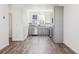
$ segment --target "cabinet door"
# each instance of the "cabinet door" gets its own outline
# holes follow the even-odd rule
[[[33,26],[29,26],[29,35],[33,35],[34,33],[34,27]]]
[[[43,35],[43,29],[40,27],[38,27],[38,35]]]
[[[42,27],[38,27],[38,34],[41,35],[49,35],[49,31],[48,28],[44,27],[40,26]]]
[[[55,22],[54,31],[55,31],[54,34],[54,41],[57,43],[63,43],[63,6],[56,6],[54,9],[54,24]]]

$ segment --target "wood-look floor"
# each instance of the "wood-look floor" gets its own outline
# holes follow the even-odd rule
[[[13,42],[13,45],[12,46],[5,49],[3,50],[5,51],[0,51],[1,54],[71,54],[71,53],[66,47],[65,48],[63,44],[58,44],[54,43],[52,39],[51,39],[47,36],[32,36],[28,37],[25,41],[21,42]]]

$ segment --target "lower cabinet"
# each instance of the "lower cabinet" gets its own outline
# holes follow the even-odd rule
[[[38,35],[49,35],[49,28],[48,27],[44,27],[40,26],[39,28],[38,26]]]
[[[49,28],[44,26],[30,26],[29,29],[29,35],[49,35]],[[36,32],[37,30],[37,34]]]

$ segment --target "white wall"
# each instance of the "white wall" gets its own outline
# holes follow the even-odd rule
[[[14,26],[12,26],[13,30],[12,28],[13,32],[13,41],[23,41],[24,40],[23,29],[23,11],[21,5],[12,5],[12,10],[11,8],[12,14],[12,23],[13,21],[12,25]]]
[[[29,22],[30,20],[26,17],[28,17],[28,15],[26,11],[26,8],[23,8],[23,27],[24,39],[26,39],[28,35]]]
[[[79,43],[79,5],[73,5],[75,4],[71,5],[64,5],[64,43],[77,53],[79,53],[79,45],[78,47]]]
[[[0,50],[9,45],[9,27],[8,24],[9,26],[8,21],[8,5],[1,5],[0,3]],[[3,19],[3,16],[5,16],[5,19]]]

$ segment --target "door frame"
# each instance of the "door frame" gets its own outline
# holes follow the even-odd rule
[[[12,13],[9,13],[9,46],[12,46],[12,37],[13,39],[12,34]]]

